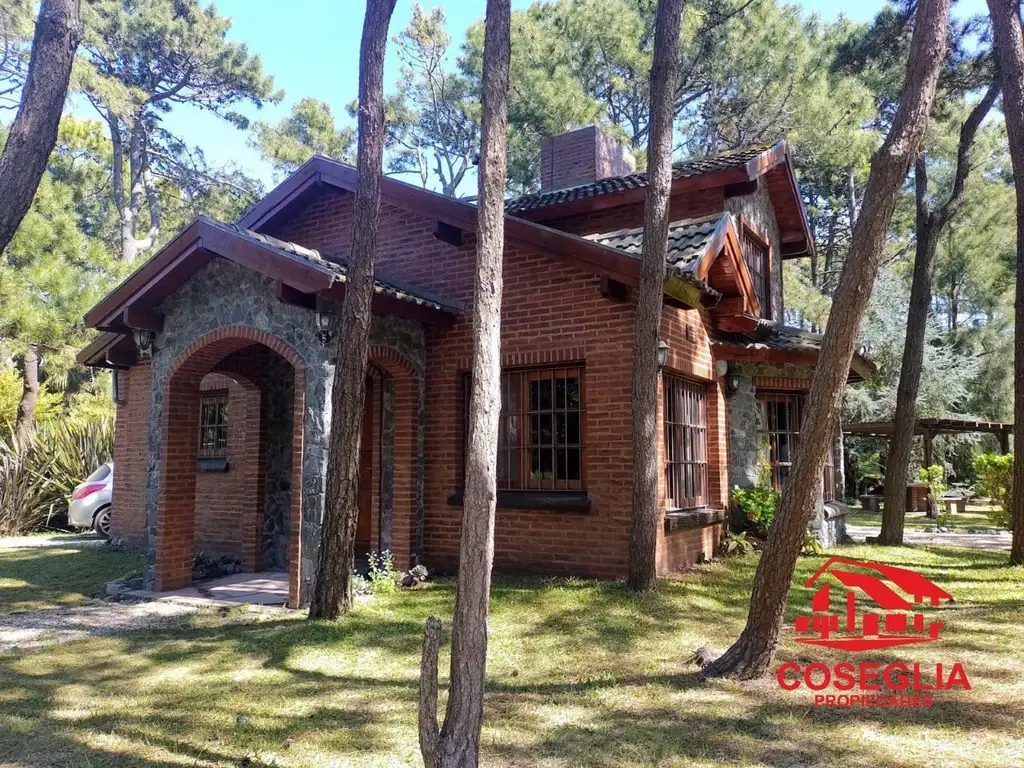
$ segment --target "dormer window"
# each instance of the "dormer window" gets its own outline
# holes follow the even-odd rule
[[[755,295],[758,301],[762,318],[771,318],[772,314],[771,299],[771,267],[770,246],[766,239],[753,229],[745,219],[741,222],[741,243],[743,258],[752,282]]]

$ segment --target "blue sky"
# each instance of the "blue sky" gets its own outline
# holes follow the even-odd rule
[[[254,108],[243,110],[252,118],[275,120],[286,115],[294,101],[307,95],[330,102],[336,114],[345,120],[344,105],[356,95],[361,28],[365,2],[358,0],[218,0],[217,9],[234,21],[229,38],[244,43],[262,57],[265,70],[273,75],[277,86],[285,91],[284,102],[258,110]],[[215,117],[195,110],[178,108],[167,117],[165,126],[191,143],[200,145],[214,165],[231,163],[271,184],[270,168],[248,144],[248,136]],[[457,45],[462,40],[464,30],[483,15],[486,0],[420,0],[424,7],[444,6],[448,21],[448,30]],[[884,0],[858,0],[854,2],[835,2],[828,0],[805,0],[798,5],[827,19],[834,19],[841,13],[857,21],[868,21],[884,4]],[[392,35],[405,26],[411,17],[412,0],[399,0],[391,25]],[[955,12],[965,15],[985,12],[985,0],[958,0]],[[393,46],[389,46],[385,77],[386,89],[390,89],[397,77],[398,65]],[[92,116],[90,106],[76,103],[76,112]],[[528,6],[531,0],[512,0],[514,9]]]

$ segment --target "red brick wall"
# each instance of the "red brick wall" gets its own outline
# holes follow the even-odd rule
[[[584,473],[591,502],[589,513],[500,509],[497,516],[495,564],[498,568],[614,578],[625,576],[630,510],[629,470],[632,452],[629,401],[634,304],[616,303],[600,297],[598,276],[535,254],[509,249],[505,256],[502,354],[505,367],[552,363],[584,363],[585,423]],[[425,560],[430,566],[451,568],[456,565],[462,509],[446,502],[461,485],[462,451],[460,377],[471,367],[471,319],[468,314],[450,329],[427,329],[427,411]],[[381,209],[379,272],[470,303],[475,252],[472,240],[457,249],[432,238],[432,220],[385,204]],[[724,400],[713,378],[711,352],[699,313],[666,307],[665,334],[670,346],[670,369],[709,382],[709,429],[719,436],[712,461],[711,488],[716,497],[727,495]],[[331,254],[345,254],[351,237],[351,196],[326,191],[274,235]],[[401,447],[400,414],[415,403],[404,399],[396,392],[395,474],[397,487],[413,447]],[[675,216],[696,216],[721,207],[721,192],[698,196],[676,205]],[[400,526],[403,501],[395,488],[396,546],[404,560],[404,536]],[[610,221],[623,212],[607,212],[589,217],[589,224],[610,229],[620,225]],[[665,562],[675,568],[685,564],[675,556]],[[690,532],[670,534],[675,552],[675,540]]]
[[[543,140],[541,151],[541,186],[543,190],[556,189],[630,173],[635,169],[635,159],[617,141],[604,134],[594,124],[580,129]]]
[[[228,377],[220,374],[208,374],[199,385],[202,392],[228,390],[228,472],[199,472],[196,477],[195,526],[195,551],[240,558],[248,570],[256,570],[258,551],[256,547],[262,516],[263,497],[259,492],[259,466],[262,440],[260,391],[251,385],[245,387]],[[197,441],[199,432],[197,421],[195,431]]]
[[[150,394],[151,368],[147,361],[125,371],[119,372],[119,393],[124,404],[117,405],[115,418],[114,469],[111,532],[112,537],[121,538],[126,546],[140,549],[145,543],[148,446],[148,411]]]

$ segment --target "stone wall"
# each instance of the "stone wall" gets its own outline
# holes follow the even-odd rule
[[[303,527],[301,544],[303,584],[315,563],[315,551],[322,514],[329,419],[329,397],[333,369],[329,361],[329,350],[318,338],[312,311],[277,301],[272,281],[224,259],[216,258],[206,265],[180,288],[163,302],[160,308],[165,316],[164,330],[156,335],[153,345],[148,430],[147,523],[149,545],[146,555],[146,581],[152,586],[155,576],[157,522],[160,470],[163,459],[162,431],[165,393],[171,366],[197,339],[226,326],[239,325],[268,333],[289,346],[304,363],[305,401],[302,470],[302,507]]]
[[[757,190],[751,194],[725,199],[724,208],[735,215],[740,213],[747,218],[758,232],[766,236],[771,246],[771,319],[781,322],[784,316],[783,274],[781,252],[781,238],[774,208],[769,192],[766,178],[762,176],[758,180]]]
[[[293,423],[292,407],[294,386],[294,376],[289,363],[279,356],[273,356],[267,374],[267,389],[264,395],[264,413],[266,421],[265,505],[261,538],[260,564],[261,570],[282,570],[286,569],[288,541],[290,535],[288,514],[291,502],[292,462],[291,444]]]

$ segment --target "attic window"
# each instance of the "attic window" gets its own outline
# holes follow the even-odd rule
[[[768,242],[744,221],[742,228],[742,255],[752,282],[754,292],[759,304],[762,318],[771,318],[771,269],[770,248]]]

